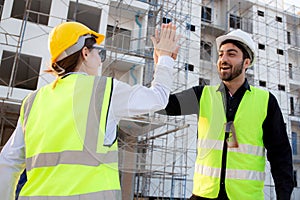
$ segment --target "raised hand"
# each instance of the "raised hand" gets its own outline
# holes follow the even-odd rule
[[[157,29],[155,32],[155,37],[151,37],[151,39],[154,45],[154,54],[153,52],[154,63],[157,64],[158,58],[160,56],[161,56],[165,55],[170,56],[175,60],[177,57],[178,52],[180,47],[176,45],[181,36],[180,35],[176,35],[176,26],[171,23],[168,24],[162,24],[160,34],[159,33]]]

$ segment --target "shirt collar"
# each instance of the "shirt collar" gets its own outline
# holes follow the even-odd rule
[[[239,89],[244,88],[246,90],[247,90],[251,91],[250,86],[246,78],[244,82],[242,85],[238,90],[241,90]],[[218,91],[222,92],[222,91],[226,92],[224,91],[228,90],[224,83],[222,82],[221,82],[217,90]]]

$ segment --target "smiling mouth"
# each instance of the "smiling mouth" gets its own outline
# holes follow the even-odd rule
[[[229,67],[221,67],[222,72],[223,71],[228,70],[231,68]]]

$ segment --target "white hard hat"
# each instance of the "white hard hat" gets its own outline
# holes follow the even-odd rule
[[[250,57],[251,61],[250,66],[253,65],[256,59],[256,51],[255,44],[253,40],[249,34],[239,29],[235,29],[237,30],[234,30],[225,35],[221,36],[217,38],[216,39],[217,50],[219,51],[220,46],[224,41],[229,40],[233,40],[237,41],[244,46]]]

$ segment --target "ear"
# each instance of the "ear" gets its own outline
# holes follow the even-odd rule
[[[87,47],[83,47],[85,48],[82,48],[81,53],[83,59],[86,60],[89,54],[89,49]]]
[[[244,68],[247,69],[248,69],[249,65],[250,67],[251,62],[252,61],[248,58],[247,57],[244,61]]]

